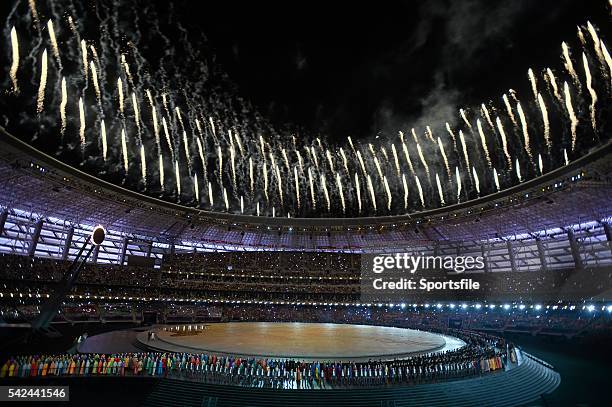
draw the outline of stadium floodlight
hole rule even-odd
[[[607,307],[607,311],[610,312],[612,312],[612,305],[608,305]]]
[[[520,304],[519,307],[520,310],[524,310],[526,306],[524,304]]]
[[[452,309],[456,308],[455,307],[455,304],[452,303],[448,306]]]
[[[469,306],[468,305],[464,303],[460,306],[464,309],[465,309]]]
[[[507,310],[510,308],[510,305],[508,304],[504,304],[503,307],[506,311]]]
[[[536,306],[535,304],[535,308],[536,310],[540,310],[542,309],[542,305],[538,304]]]
[[[400,307],[403,309],[407,308],[406,307],[406,304],[405,303],[401,303]]]
[[[440,303],[438,303],[437,306],[438,309],[442,308],[442,304]]]
[[[477,309],[479,309],[483,306],[480,304],[476,304],[475,307]]]
[[[589,305],[588,304],[587,309],[589,312],[593,312],[595,308],[594,305]]]
[[[494,304],[490,304],[489,307],[491,309],[495,309],[496,307],[496,305]]]

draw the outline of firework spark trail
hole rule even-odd
[[[438,173],[436,173],[436,182],[440,200],[442,206],[443,204],[443,207],[446,203],[444,197],[442,188],[440,180]]]
[[[481,142],[483,150],[484,150],[486,160],[489,167],[492,167],[492,163],[490,157],[487,145],[486,138],[481,125],[480,119],[477,119],[477,127]]]
[[[561,95],[560,95],[557,82],[555,77],[554,74],[550,68],[546,68],[546,72],[545,76],[550,84],[553,90],[554,97],[558,99],[556,100],[562,101]]]
[[[176,161],[175,162],[175,173],[177,192],[177,197],[180,197],[181,195],[181,182],[179,168],[178,160]]]
[[[344,168],[346,172],[346,174],[350,176],[350,174],[348,166],[348,161],[346,156],[342,147],[339,148],[341,149],[339,149],[341,157],[343,161]]]
[[[65,132],[67,125],[66,109],[67,103],[67,91],[66,80],[63,76],[61,83],[61,91],[60,114],[60,118],[61,122],[60,133],[63,136]]]
[[[241,140],[241,138],[238,131],[235,131],[234,134],[234,139],[235,139],[239,149],[241,157],[244,157],[245,152],[244,154],[243,146]]]
[[[434,145],[437,142],[434,139],[433,134],[430,127],[428,126],[426,126],[426,133],[425,133],[429,139]]]
[[[601,44],[602,53],[603,55],[608,68],[608,75],[610,79],[610,85],[612,88],[612,59],[602,40],[600,46]]]
[[[468,152],[464,136],[462,130],[459,130],[460,141],[462,146],[464,157],[465,163],[469,173],[470,164]]]
[[[368,174],[366,177],[367,183],[368,188],[370,192],[371,198],[372,203],[374,211],[376,212],[377,210],[376,198],[371,178]]]
[[[528,70],[528,76],[531,86],[532,91],[533,93],[534,99],[538,100],[537,99],[538,92],[536,79],[532,69],[530,67]]]
[[[512,168],[512,162],[511,157],[508,150],[508,146],[507,139],[503,126],[499,117],[496,117],[496,121],[497,127],[501,137],[503,151],[508,163],[509,168]]]
[[[384,146],[381,146],[380,149],[382,153],[385,158],[386,163],[387,162],[389,161],[389,157],[386,150]]]
[[[276,177],[277,183],[278,192],[281,205],[281,207],[284,203],[283,195],[282,180],[279,167],[276,165],[274,165],[274,172]]]
[[[451,173],[447,157],[445,152],[443,143],[442,142],[440,137],[438,137],[437,140],[438,146],[444,162],[448,177],[451,178]],[[398,173],[399,171],[399,166],[398,168]]]
[[[141,168],[141,174],[143,182],[146,188],[147,182],[147,171],[146,158],[144,144],[141,144],[140,148]]]
[[[19,43],[17,34],[14,25],[11,30],[11,35],[12,57],[12,61],[9,75],[11,79],[14,93],[17,94],[19,93],[19,90],[17,74],[19,67]]]
[[[463,109],[459,109],[460,115],[465,123],[471,132],[473,130],[471,125],[467,118],[464,110]]]
[[[217,151],[218,171],[218,177],[221,185],[223,182],[223,159],[222,150],[220,145],[217,146]],[[267,181],[267,170],[265,166],[264,167],[264,171],[266,179]]]
[[[186,160],[189,170],[190,173],[191,171],[191,162],[190,151],[186,132],[184,130],[182,133],[182,138]]]
[[[522,183],[522,178],[521,174],[520,165],[518,158],[516,160],[516,164],[515,166],[516,170],[516,174],[520,184],[521,181]]]
[[[131,87],[134,87],[134,83],[129,66],[125,57],[125,54],[121,54],[121,65],[124,71],[129,83]]]
[[[241,214],[244,214],[244,198],[241,194],[240,198],[240,202]]]
[[[46,48],[43,52],[41,62],[41,71],[39,87],[38,91],[37,106],[37,113],[40,114],[44,109],[44,105],[45,93],[47,78],[47,63],[48,65],[47,58],[47,51]]]
[[[119,106],[119,110],[122,116],[124,113],[124,102],[123,83],[121,79],[122,78],[118,78],[117,83],[118,96]]]
[[[565,149],[563,150],[565,165],[568,165],[569,163],[568,155],[567,154],[567,150]]]
[[[311,146],[311,150],[310,148],[312,158],[314,162],[315,166],[316,169],[319,170],[319,166],[317,154],[315,149],[314,146]]]
[[[472,173],[475,185],[476,190],[478,194],[479,196],[480,194],[480,187],[478,175],[476,171],[475,167],[472,167]]]
[[[530,137],[528,131],[528,127],[524,113],[522,108],[520,102],[517,102],[517,109],[519,116],[523,135],[524,143],[524,147],[531,161],[533,160],[533,158],[530,146]]]
[[[394,144],[391,144],[391,148],[393,156],[397,174],[398,178],[400,175],[400,171],[401,173],[399,161],[396,149]]]
[[[331,209],[331,204],[329,196],[329,194],[326,183],[326,178],[324,174],[322,174],[320,178],[321,186],[323,190],[325,199],[326,201],[328,213]]]
[[[214,205],[214,200],[212,186],[211,182],[208,182],[208,193],[210,205],[212,208]],[[257,203],[258,211],[257,215],[259,216],[259,203]]]
[[[562,41],[562,52],[564,59],[564,65],[566,69],[570,75],[574,83],[577,87],[578,88],[580,88],[580,82],[578,78],[577,74],[573,66],[573,64],[569,53],[569,49],[566,43]]]
[[[160,148],[160,144],[159,125],[157,115],[157,110],[151,93],[149,89],[147,89],[146,92],[149,102],[151,109],[152,118],[154,131],[155,141],[159,154]],[[201,131],[198,120],[196,119],[197,128]],[[204,161],[203,164],[204,166]]]
[[[361,213],[362,207],[361,194],[361,190],[359,177],[357,172],[356,171],[354,176],[355,178],[356,193],[358,202],[358,213]]]
[[[353,151],[354,152],[355,152],[355,148],[352,140],[350,136],[347,137],[347,138],[350,146]]]
[[[550,127],[548,114],[547,109],[542,96],[538,93],[537,101],[541,111],[544,129],[543,128],[544,134],[544,138],[549,152],[550,152],[552,145],[550,138]]]
[[[298,175],[297,167],[293,166],[294,171],[295,191],[295,193],[298,211],[300,208],[300,187]]]
[[[81,50],[82,64],[83,72],[85,83],[87,88],[88,72],[89,68],[88,67],[88,56],[87,45],[85,41],[86,40],[81,40]]]
[[[134,113],[134,118],[137,129],[137,131],[140,138],[141,128],[141,119],[139,107],[137,97],[135,93],[136,92],[132,92],[131,98],[132,102],[132,105]],[[186,139],[186,137],[184,134],[184,138]]]
[[[518,126],[517,122],[515,117],[511,106],[507,95],[503,94],[502,98],[506,107],[507,112],[515,128],[519,127]]]
[[[346,213],[346,207],[341,178],[339,174],[340,173],[336,173],[336,182],[341,202],[342,209],[343,213]]]
[[[418,138],[414,129],[415,128],[411,128],[411,133],[414,141],[417,145],[419,143]]]
[[[199,196],[199,187],[198,182],[197,173],[194,173],[194,178],[193,176],[194,182],[194,191],[196,199],[196,204],[199,204],[200,199]]]
[[[379,162],[376,156],[374,156],[374,162],[379,176],[381,180],[385,177],[384,176]]]
[[[587,58],[584,52],[582,56],[583,58],[583,63],[585,72],[586,80],[586,85],[590,95],[591,99],[591,103],[589,108],[590,112],[591,121],[593,130],[597,132],[596,125],[596,108],[595,108],[597,100],[597,95],[592,85],[592,79]]]
[[[481,110],[484,116],[492,130],[494,131],[495,128],[492,121],[491,117],[487,108],[485,104],[483,102],[481,105]]]
[[[356,155],[357,153],[358,160],[360,164],[362,170],[365,176],[367,173],[366,169],[365,164],[360,151],[358,149]]]
[[[260,206],[259,202],[256,202],[256,216],[260,216]]]
[[[281,154],[283,158],[285,166],[286,166],[288,173],[290,170],[290,166],[287,154],[285,149],[284,148],[281,150]]]
[[[415,176],[415,184],[416,182],[418,192],[422,207],[425,208],[425,203],[423,194],[423,190],[418,176]]]
[[[126,135],[125,128],[121,128],[121,141],[122,153],[124,172],[127,174],[129,166],[128,150],[127,145],[127,140]]]
[[[540,175],[543,175],[543,162],[541,154],[538,154],[538,165],[540,173]]]
[[[196,145],[197,143],[199,157],[203,168],[205,173],[206,164],[206,161],[204,153],[202,144],[200,140],[200,138],[196,138]]]
[[[571,139],[571,148],[572,152],[574,151],[576,142],[576,132],[578,121],[573,109],[570,91],[569,90],[569,86],[567,82],[564,82],[564,89],[565,105],[570,119]]]
[[[223,195],[226,211],[229,211],[229,202],[228,197],[227,190],[224,186],[223,191]]]
[[[445,123],[445,124],[447,132],[448,132],[450,136],[453,143],[454,149],[456,151],[458,150],[456,140],[455,134],[453,132],[448,122]]]
[[[460,199],[460,196],[462,188],[462,184],[460,174],[459,169],[456,165],[455,174],[455,175],[457,186],[457,200],[459,203]]]
[[[500,186],[498,176],[498,174],[495,168],[493,170],[494,180],[497,191],[500,191]]]
[[[52,20],[50,19],[47,23],[47,27],[50,39],[52,46],[52,50],[55,57],[57,61],[60,72],[62,69],[62,65],[57,41],[53,24]]]
[[[83,100],[82,98],[79,98],[78,106],[79,110],[80,125],[79,132],[82,150],[83,149],[85,148],[85,131],[86,127],[85,118],[85,113],[84,109]]]
[[[104,161],[108,160],[107,159],[107,139],[106,128],[104,119],[101,119],[101,121],[100,126],[101,130],[102,152]]]
[[[165,138],[169,149],[173,157],[175,155],[173,146],[168,128],[166,121],[164,117],[162,117],[162,126],[164,130]]]
[[[35,24],[37,31],[41,32],[40,31],[40,21],[38,13],[36,6],[36,0],[28,0],[28,4],[32,15],[32,18]]]
[[[387,208],[389,212],[391,210],[392,196],[387,179],[386,177],[383,177],[383,182],[387,196]]]
[[[592,39],[594,48],[598,59],[601,65],[604,65],[604,56],[602,52],[601,45],[601,41],[600,41],[597,33],[594,27],[590,22],[591,21],[587,21],[587,29]]]
[[[309,167],[308,170],[309,185],[310,187],[311,198],[313,209],[316,210],[316,198],[315,193],[313,176],[311,167]]]
[[[410,157],[408,149],[405,143],[403,142],[402,141],[402,146],[404,154],[405,159],[409,167],[411,173],[414,177],[415,173],[414,168]]]
[[[232,183],[234,188],[236,188],[236,175],[235,156],[235,150],[233,146],[234,145],[230,146],[230,159],[232,175]],[[280,184],[279,187],[280,189]]]
[[[580,41],[583,48],[586,47],[586,40],[584,36],[584,34],[581,27],[579,26],[577,26],[577,35]]]
[[[160,186],[162,191],[165,191],[164,172],[164,168],[163,157],[161,153],[159,155],[159,174]]]
[[[417,144],[417,148],[418,154],[423,165],[425,169],[428,180],[430,179],[430,175],[429,168],[427,162],[425,158],[422,150],[420,144]]]
[[[304,170],[303,163],[303,159],[299,151],[300,150],[295,150],[296,155],[298,159],[298,164],[300,168],[300,170],[303,174]]]
[[[328,149],[327,151],[326,149],[326,156],[328,163],[330,167],[331,173],[334,173],[335,171],[332,159],[331,154]]]
[[[210,115],[209,118],[209,124],[211,128],[212,134],[215,141],[215,143],[217,139],[216,136],[216,128],[212,117]]]
[[[254,169],[252,157],[249,157],[249,167],[250,187],[250,192],[252,196],[254,192]]]
[[[402,182],[404,194],[404,209],[407,209],[408,205],[408,203],[409,191],[406,177],[404,173],[402,173]]]

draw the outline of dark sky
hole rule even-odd
[[[446,121],[456,116],[454,107],[469,106],[497,97],[511,87],[524,94],[528,91],[527,69],[561,68],[560,45],[562,39],[577,45],[576,24],[584,24],[588,18],[599,27],[606,39],[610,16],[607,1],[529,0],[496,1],[478,0],[448,0],[363,3],[313,2],[198,2],[182,0],[175,3],[176,15],[194,32],[201,30],[212,43],[220,63],[238,85],[241,93],[256,104],[262,113],[278,125],[287,122],[307,129],[311,134],[327,136],[337,140],[349,136],[364,138],[380,133],[394,135],[398,128]]]

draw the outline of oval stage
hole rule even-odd
[[[459,339],[434,333],[410,329],[378,326],[320,323],[233,322],[229,323],[195,324],[161,327],[154,330],[157,337],[153,340],[148,341],[148,331],[138,334],[138,340],[152,350],[175,352],[201,352],[242,356],[292,358],[325,360],[392,359],[416,354],[455,349],[465,344]]]

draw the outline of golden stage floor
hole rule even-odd
[[[375,326],[320,323],[231,322],[207,324],[202,331],[202,324],[193,324],[192,330],[199,330],[196,334],[178,334],[174,331],[160,329],[156,330],[157,340],[147,341],[146,336],[139,336],[139,340],[157,349],[170,351],[201,352],[245,356],[278,357],[334,360],[405,357],[412,354],[436,351],[445,348],[447,339],[455,339],[433,333],[409,329]]]

